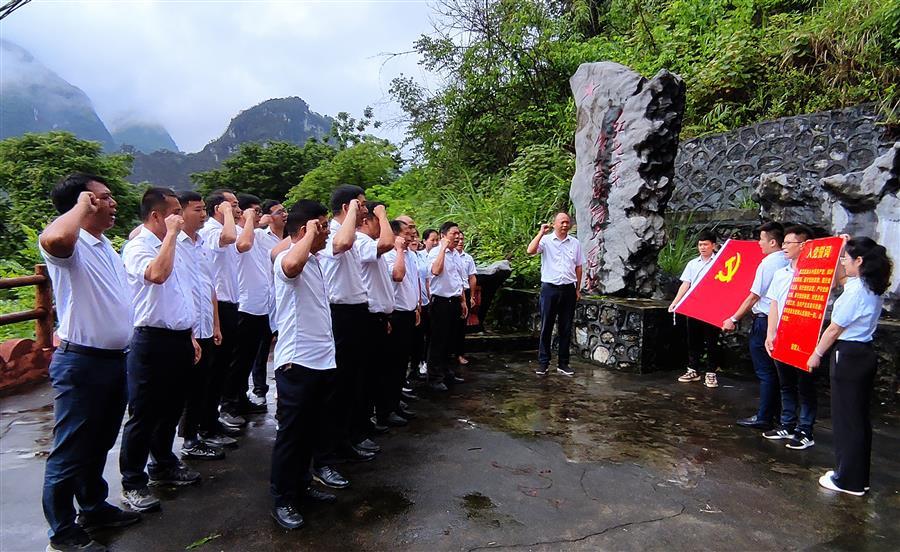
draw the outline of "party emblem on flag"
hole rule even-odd
[[[741,262],[741,257],[740,253],[737,253],[725,261],[725,274],[721,270],[716,273],[715,278],[717,280],[726,283],[730,282],[739,269]]]

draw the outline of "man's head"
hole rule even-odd
[[[566,212],[560,212],[556,214],[554,219],[553,226],[555,233],[560,237],[565,237],[568,233],[571,227],[571,220],[569,216]]]
[[[374,239],[379,239],[381,232],[380,224],[374,213],[375,206],[383,205],[383,203],[371,201],[367,201],[365,204],[366,215],[363,217],[363,221],[358,226],[359,231]]]
[[[411,242],[411,234],[409,230],[409,225],[399,219],[395,219],[390,222],[390,224],[394,237],[402,237],[408,246]]]
[[[193,191],[185,191],[178,194],[178,199],[182,209],[182,216],[184,220],[184,231],[189,235],[193,237],[196,233],[204,224],[206,220],[205,204],[201,195]]]
[[[704,229],[698,235],[697,247],[701,257],[708,258],[714,251],[716,241],[716,237],[714,233],[708,230]]]
[[[441,225],[440,232],[442,238],[447,238],[449,242],[449,248],[454,249],[459,239],[460,231],[457,223],[452,221],[448,221]]]
[[[262,227],[259,223],[262,215],[261,205],[261,201],[256,195],[240,193],[237,195],[238,203],[242,213],[247,210],[251,210],[256,211],[256,223],[257,227]]]
[[[436,246],[440,239],[440,234],[438,230],[432,229],[426,229],[423,234],[423,244],[425,248],[426,252],[431,250],[432,248]]]
[[[172,189],[159,187],[151,187],[144,194],[141,201],[140,212],[142,222],[147,228],[161,239],[166,235],[166,218],[171,215],[181,215],[182,209],[178,197]]]
[[[461,253],[464,251],[465,242],[465,238],[464,233],[460,230],[459,235],[456,247],[457,251]]]
[[[318,221],[318,227],[319,231],[311,247],[310,253],[318,252],[324,248],[328,238],[327,223],[327,218],[328,212],[325,206],[318,202],[311,200],[300,200],[293,205],[288,214],[285,229],[285,234],[290,236],[295,243],[303,238],[306,234],[306,226],[309,221],[314,220]]]
[[[419,237],[418,231],[412,230],[410,232],[411,238],[408,243],[408,248],[414,252],[420,250],[421,243]]]
[[[784,228],[784,237],[782,245],[782,250],[785,254],[786,258],[792,261],[797,259],[802,251],[805,242],[813,237],[813,233],[811,229],[804,225],[794,225]]]
[[[51,201],[59,214],[64,214],[70,210],[76,205],[79,195],[83,192],[91,192],[97,200],[97,211],[86,218],[83,224],[86,230],[99,234],[115,225],[117,203],[112,196],[106,181],[101,177],[91,174],[76,172],[65,177],[56,184],[50,194]]]
[[[411,231],[417,233],[417,225],[411,217],[407,215],[401,215],[394,219],[400,221],[409,226]]]
[[[267,198],[261,205],[261,210],[264,217],[268,214],[268,226],[274,231],[282,233],[287,219],[287,211],[281,202]]]
[[[772,221],[763,224],[758,229],[759,240],[758,242],[762,251],[766,255],[781,250],[784,239],[784,228],[780,223]]]
[[[233,216],[236,222],[240,220],[241,210],[236,196],[233,191],[225,189],[220,189],[212,192],[206,196],[205,201],[207,213],[210,218],[213,218],[220,223],[224,223],[224,215],[219,210],[219,205],[224,202],[228,202],[231,206]]]
[[[360,204],[356,223],[358,227],[362,223],[367,213],[365,206],[366,199],[363,189],[358,186],[352,185],[340,185],[331,193],[330,204],[334,218],[342,222],[349,208],[350,203],[354,200],[358,200]]]

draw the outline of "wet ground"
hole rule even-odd
[[[274,421],[271,414],[253,417],[239,448],[222,461],[192,463],[205,477],[199,487],[157,490],[164,508],[131,528],[97,535],[114,550],[142,551],[165,550],[513,550],[898,550],[900,541],[900,417],[885,405],[875,405],[872,492],[860,499],[819,489],[816,479],[832,465],[831,426],[826,396],[821,401],[815,448],[797,452],[761,438],[757,432],[733,426],[734,419],[753,413],[755,382],[721,377],[719,389],[673,382],[677,374],[625,375],[576,363],[577,377],[534,377],[531,352],[506,355],[474,355],[467,381],[446,395],[412,404],[421,416],[409,426],[377,439],[385,451],[373,462],[340,467],[352,484],[333,505],[305,508],[307,527],[292,533],[279,529],[269,517],[268,472]],[[44,550],[46,530],[39,503],[44,463],[53,422],[50,389],[45,385],[0,401],[0,546],[3,551]],[[118,502],[117,448],[106,465],[112,500]]]

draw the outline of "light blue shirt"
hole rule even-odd
[[[780,269],[790,264],[790,262],[785,256],[783,251],[777,251],[767,255],[761,262],[757,269],[750,291],[760,298],[753,306],[751,311],[755,314],[763,314],[768,315],[771,301],[767,296],[767,292],[773,280],[774,274]]]
[[[883,298],[874,294],[857,276],[848,280],[844,287],[844,291],[836,300],[833,307],[831,322],[845,328],[838,340],[843,341],[870,342],[878,323],[878,319],[883,305]]]

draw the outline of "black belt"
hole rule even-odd
[[[190,337],[192,334],[192,329],[176,330],[146,326],[141,326],[134,329],[134,333],[141,333],[163,337]]]
[[[122,349],[105,349],[75,344],[65,340],[62,340],[57,350],[64,352],[72,352],[89,356],[104,358],[111,358],[111,359],[124,357],[128,353],[128,348]]]
[[[431,300],[432,298],[432,302],[445,302],[460,301],[459,296],[447,297],[436,295],[432,295]]]
[[[767,318],[768,316],[768,314],[760,313],[754,313],[754,318]]]
[[[573,283],[563,284],[557,284],[546,282],[542,282],[542,285],[550,286],[555,288],[559,288],[574,287],[574,281]]]

